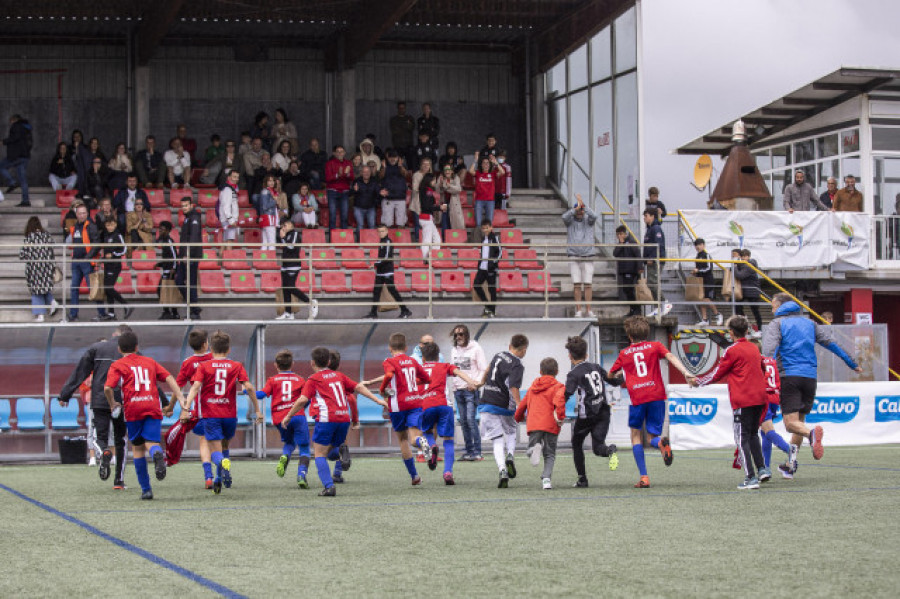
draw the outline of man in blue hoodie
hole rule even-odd
[[[773,298],[771,304],[775,317],[765,329],[762,341],[762,354],[780,359],[783,375],[781,379],[781,406],[785,427],[792,435],[788,463],[778,466],[783,477],[792,479],[797,467],[797,454],[804,438],[809,440],[814,459],[819,460],[824,454],[822,426],[815,426],[811,431],[805,424],[806,417],[811,411],[816,394],[817,376],[817,360],[814,347],[817,343],[841,358],[851,369],[861,373],[861,368],[833,339],[830,327],[821,326],[804,316],[800,307],[788,293],[778,293]]]

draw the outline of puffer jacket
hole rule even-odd
[[[543,375],[534,381],[523,399],[517,406],[514,417],[517,422],[526,421],[527,433],[542,431],[558,435],[561,429],[559,422],[565,419],[565,386],[550,375]]]

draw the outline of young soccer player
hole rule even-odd
[[[230,475],[231,463],[230,458],[223,455],[223,440],[230,440],[235,434],[237,422],[237,385],[241,385],[251,401],[258,423],[263,423],[263,416],[258,403],[255,390],[242,364],[228,358],[230,347],[230,336],[219,329],[210,336],[212,359],[201,363],[191,379],[193,383],[186,401],[181,407],[186,411],[193,400],[199,396],[197,411],[205,438],[208,442],[211,453],[211,461],[216,467],[216,474],[213,480],[212,490],[216,494],[221,493],[223,482],[223,473],[227,473],[228,487],[230,487]]]
[[[781,384],[776,359],[764,355],[763,363],[768,403],[767,409],[763,413],[760,429],[762,438],[761,443],[765,466],[770,470],[772,446],[776,446],[790,458],[790,445],[774,429],[773,420],[777,414],[780,407],[780,394]],[[793,474],[789,467],[778,470],[784,478],[793,479]],[[760,480],[764,482],[761,475]]]
[[[383,362],[384,376],[379,390],[382,396],[389,396],[389,407],[391,424],[400,444],[402,458],[410,475],[413,486],[421,484],[421,479],[416,470],[415,462],[410,445],[410,437],[414,439],[414,444],[423,451],[427,462],[431,459],[432,448],[421,432],[422,402],[422,393],[426,391],[430,378],[423,366],[407,355],[407,343],[405,335],[401,333],[393,333],[389,339],[389,348],[391,356]]]
[[[278,373],[267,380],[262,390],[256,393],[259,400],[269,395],[272,399],[271,409],[273,425],[277,427],[280,433],[283,447],[275,473],[282,478],[295,448],[298,452],[297,486],[302,489],[308,489],[307,474],[310,458],[309,432],[307,420],[304,412],[300,411],[288,421],[284,417],[300,396],[305,380],[291,371],[293,364],[293,355],[289,349],[282,349],[275,355],[275,362]]]
[[[572,368],[566,378],[565,397],[577,396],[577,416],[572,428],[572,437],[573,457],[578,478],[573,487],[585,488],[589,486],[585,466],[584,442],[589,434],[591,436],[592,450],[595,455],[608,457],[609,470],[616,470],[618,465],[617,448],[615,444],[606,445],[605,441],[610,426],[611,408],[606,399],[605,382],[619,387],[621,380],[609,377],[607,371],[597,364],[587,362],[587,342],[580,335],[567,338],[566,346]]]
[[[188,336],[188,344],[195,353],[182,362],[179,372],[175,378],[179,389],[183,389],[191,380],[200,364],[212,359],[212,355],[209,350],[208,335],[207,331],[202,329],[193,329]],[[192,429],[194,434],[199,436],[199,450],[206,489],[212,489],[213,483],[213,475],[211,461],[211,451],[209,445],[204,436],[203,425],[199,420]],[[229,455],[227,440],[223,440],[223,456],[228,459]],[[196,404],[190,412],[190,418],[198,418]],[[226,476],[230,478],[230,471]],[[230,480],[226,484],[230,486]]]
[[[129,331],[118,336],[118,347],[123,356],[111,365],[105,382],[104,393],[111,411],[123,408],[128,437],[132,444],[135,470],[142,491],[141,500],[153,500],[153,495],[147,467],[147,454],[153,462],[157,480],[163,480],[166,475],[165,455],[159,445],[161,438],[161,423],[164,411],[167,416],[173,412],[175,400],[185,401],[172,375],[154,360],[137,354],[138,338],[133,332]],[[173,399],[163,411],[156,383],[163,381],[167,383],[173,394]],[[121,382],[122,404],[115,402],[114,390]]]
[[[696,379],[667,348],[659,342],[646,340],[650,334],[649,322],[642,316],[631,316],[624,321],[624,329],[632,344],[620,352],[610,371],[610,376],[615,376],[618,371],[622,371],[631,401],[628,423],[631,430],[632,451],[641,477],[635,488],[649,488],[650,484],[645,461],[642,433],[644,426],[651,437],[650,444],[661,452],[665,466],[672,465],[673,455],[668,438],[661,436],[665,415],[667,397],[659,363],[661,359],[666,359],[681,372],[690,384]]]
[[[342,484],[346,481],[343,476],[343,472],[350,469],[352,461],[350,454],[348,445],[343,443],[338,447],[332,447],[327,456],[328,461],[336,462],[332,474],[332,481],[336,484]],[[339,352],[335,350],[330,350],[330,357],[328,367],[331,371],[338,371],[341,361],[341,356]],[[356,398],[353,393],[348,393],[347,399],[351,407],[351,415],[354,423],[358,417]],[[310,406],[310,418],[316,420],[318,416],[318,406],[313,402]],[[368,383],[364,382],[362,384],[368,387]]]
[[[761,481],[768,481],[771,477],[771,472],[764,462],[758,432],[760,423],[768,404],[768,397],[764,375],[762,357],[757,346],[746,339],[746,335],[749,329],[749,322],[744,316],[734,315],[727,321],[734,343],[728,347],[715,369],[710,373],[694,381],[694,385],[701,386],[715,383],[727,377],[729,396],[734,415],[734,433],[746,479],[736,488],[740,490],[758,489]]]
[[[537,466],[543,454],[544,466],[542,474],[542,489],[547,490],[552,489],[551,475],[555,461],[557,442],[562,423],[565,419],[565,386],[556,380],[559,369],[557,361],[552,358],[544,358],[540,365],[540,377],[534,381],[523,399],[517,406],[514,417],[517,422],[522,422],[528,413],[526,423],[529,442],[527,453],[533,466]]]
[[[512,336],[508,349],[495,355],[492,359],[480,382],[483,387],[480,404],[478,410],[481,416],[481,437],[492,442],[494,455],[499,471],[499,479],[498,488],[508,488],[509,479],[517,477],[514,459],[516,436],[515,410],[520,400],[520,392],[524,371],[521,359],[526,355],[529,342],[525,335],[517,334]]]
[[[328,456],[333,448],[341,446],[345,442],[352,418],[354,429],[359,427],[356,403],[348,393],[362,394],[385,408],[387,404],[373,394],[363,385],[352,380],[342,373],[334,371],[328,368],[331,357],[329,348],[317,347],[311,351],[311,362],[314,372],[305,382],[300,397],[283,418],[289,421],[311,401],[315,402],[315,409],[311,408],[311,414],[315,413],[316,420],[313,436],[313,446],[317,471],[324,488],[318,495],[332,497],[336,495],[334,484],[328,467]]]
[[[470,385],[478,386],[478,382],[474,381],[454,364],[439,362],[440,354],[439,347],[432,340],[421,343],[422,366],[430,378],[430,382],[423,396],[421,427],[432,450],[428,466],[430,470],[436,470],[439,454],[435,433],[443,438],[444,460],[444,469],[443,478],[446,485],[454,485],[453,466],[455,458],[454,437],[455,433],[454,410],[446,392],[448,376],[457,376]]]

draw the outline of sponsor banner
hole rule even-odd
[[[728,260],[733,249],[749,249],[761,268],[800,269],[833,265],[840,270],[858,270],[871,268],[869,244],[871,217],[865,214],[851,213],[809,212],[722,211],[682,210],[682,214],[695,234],[706,241],[706,248],[713,259]],[[682,234],[679,240],[680,258],[696,258],[696,252],[688,235]]]
[[[889,443],[900,443],[900,382],[858,382],[854,383],[822,383],[818,384],[816,400],[806,421],[812,425],[820,425],[825,429],[825,446],[862,445]],[[696,449],[734,446],[733,413],[725,384],[692,389],[685,385],[670,385],[668,406],[669,433],[674,449]],[[774,420],[777,432],[783,436],[787,434],[779,416]]]

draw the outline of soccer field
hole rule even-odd
[[[419,464],[425,483],[413,488],[399,458],[356,458],[336,498],[319,498],[316,474],[311,474],[312,489],[303,492],[294,485],[295,461],[284,479],[276,478],[274,462],[236,461],[233,467],[235,485],[218,496],[204,490],[200,465],[192,461],[170,468],[166,480],[154,483],[155,501],[142,502],[130,465],[126,491],[114,491],[86,466],[7,466],[0,469],[0,564],[0,596],[286,596],[386,596],[390,595],[489,596],[791,596],[896,596],[900,581],[897,559],[900,530],[900,447],[829,448],[822,463],[813,463],[805,449],[795,481],[776,478],[758,491],[736,491],[742,475],[731,468],[731,450],[677,452],[673,466],[666,469],[657,455],[648,454],[652,489],[632,489],[638,476],[629,452],[622,452],[619,470],[610,473],[604,459],[588,455],[589,489],[570,488],[576,477],[569,453],[558,457],[552,492],[540,490],[539,471],[518,458],[519,475],[506,490],[497,489],[494,462],[456,463],[457,486],[445,487],[439,473]]]

